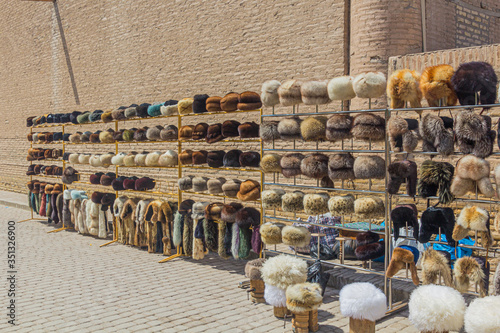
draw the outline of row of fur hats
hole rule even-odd
[[[62,132],[40,132],[36,133],[29,133],[27,136],[28,141],[30,142],[42,144],[45,143],[49,143],[65,141],[69,141],[70,134],[68,133],[63,134]]]
[[[156,183],[154,179],[147,177],[141,177],[141,178],[134,176],[130,177],[122,176],[116,177],[116,174],[111,172],[105,173],[100,172],[90,175],[89,180],[91,184],[99,184],[105,186],[111,186],[116,191],[132,190],[141,191],[145,191],[154,189]]]
[[[63,156],[63,151],[62,149],[52,148],[29,148],[28,150],[27,161],[44,160],[54,159],[58,159]]]
[[[72,153],[68,155],[68,162],[74,164],[89,164],[96,167],[107,167],[111,165],[126,166],[149,166],[153,167],[158,166],[162,167],[175,166],[178,164],[178,154],[173,150],[168,150],[165,152],[147,152],[145,151],[138,153],[134,151],[127,153],[122,152],[117,154],[111,153],[100,154]]]
[[[286,80],[282,83],[276,80],[270,80],[263,83],[261,90],[261,98],[264,105],[270,107],[279,104],[283,106],[290,106],[303,103],[307,105],[315,105],[326,104],[336,100],[349,100],[355,97],[366,98],[377,98],[384,94],[386,87],[386,76],[382,73],[369,72],[361,74],[355,77],[347,76],[338,77],[331,80],[313,81]]]
[[[213,168],[226,167],[259,167],[260,163],[260,153],[255,151],[243,152],[240,150],[236,149],[225,152],[221,150],[211,151],[206,151],[202,150],[200,151],[184,150],[179,156],[179,162],[183,165],[193,165],[208,164],[208,166]]]
[[[48,165],[32,164],[28,166],[28,171],[27,169],[26,175],[37,175],[39,174],[51,176],[62,176],[63,172],[63,168],[59,166],[53,165]]]
[[[288,226],[281,223],[266,222],[260,227],[260,231],[262,242],[267,245],[274,245],[282,243],[286,245],[300,247],[304,247],[309,245],[311,240],[311,235],[310,231],[306,227],[300,226]]]
[[[260,132],[260,136],[263,141],[270,141],[279,139],[284,140],[327,141],[335,142],[352,138],[367,141],[383,141],[385,138],[385,119],[373,113],[364,112],[353,117],[349,115],[342,114],[334,115],[329,118],[325,116],[318,115],[312,116],[302,119],[297,116],[286,118],[279,121],[266,121],[261,124]]]
[[[254,180],[247,180],[243,181],[236,179],[227,180],[222,177],[208,179],[208,177],[196,176],[186,176],[178,179],[178,185],[180,190],[185,191],[191,190],[195,192],[207,192],[210,194],[223,194],[229,197],[236,197],[242,201],[254,201],[260,199],[260,183]]]
[[[34,194],[46,194],[50,195],[53,194],[57,195],[62,193],[62,184],[58,184],[48,183],[42,181],[36,180],[32,180],[27,182],[27,187],[30,192]]]

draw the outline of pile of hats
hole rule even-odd
[[[116,191],[132,190],[139,191],[146,191],[154,189],[156,183],[154,179],[147,177],[141,177],[141,178],[134,176],[130,177],[122,176],[116,177],[116,174],[111,172],[105,173],[100,172],[90,175],[89,180],[91,184],[99,184],[105,186],[111,186]]]
[[[63,172],[63,168],[59,166],[53,165],[48,166],[48,165],[33,164],[28,166],[28,171],[27,169],[26,175],[36,175],[41,174],[51,176],[62,176]]]
[[[43,148],[29,148],[28,150],[27,161],[43,160],[50,159],[57,159],[63,156],[63,151],[62,149],[50,148],[45,149]]]
[[[187,125],[180,128],[179,135],[179,140],[204,140],[210,144],[215,143],[228,138],[235,137],[239,137],[243,139],[259,137],[259,124],[252,122],[248,122],[240,123],[234,120],[227,120],[222,123],[218,123],[210,125],[206,123],[199,123],[194,126],[192,125]]]
[[[227,180],[222,177],[208,179],[208,177],[196,176],[186,176],[179,179],[178,182],[179,189],[183,191],[187,191],[191,190],[198,193],[207,192],[214,195],[223,194],[224,196],[237,198],[242,201],[254,201],[260,199],[260,183],[254,180],[247,180],[243,181],[236,179]]]
[[[214,168],[225,167],[231,167],[235,168],[240,167],[259,167],[260,161],[260,156],[259,152],[251,151],[247,152],[243,152],[237,149],[226,152],[221,150],[213,151],[193,151],[188,149],[183,151],[179,156],[179,162],[183,165],[197,165],[206,164],[210,167]]]

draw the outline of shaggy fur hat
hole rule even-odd
[[[208,193],[213,194],[218,194],[223,193],[222,186],[226,181],[226,179],[221,177],[217,178],[214,178],[210,179],[207,181]]]
[[[142,103],[141,105],[137,106],[136,107],[136,113],[138,117],[144,118],[148,117],[148,112],[147,112],[150,105],[149,103]]]
[[[403,182],[406,182],[406,192],[409,196],[414,197],[417,192],[417,165],[414,161],[405,160],[403,161],[397,161],[390,164],[387,169],[390,177],[388,182],[387,189],[389,194],[398,194],[400,187]],[[450,184],[448,183],[448,189]]]
[[[465,154],[473,154],[480,158],[484,158],[490,155],[493,151],[493,145],[496,136],[496,132],[491,130],[491,118],[488,116],[484,116],[476,114],[471,110],[465,110],[457,114],[454,126],[455,137],[460,151]]]
[[[224,205],[221,212],[221,220],[227,223],[234,223],[236,219],[236,215],[238,211],[242,209],[243,207],[240,203],[232,202],[232,203]]]
[[[300,247],[308,246],[311,240],[311,235],[310,231],[306,227],[298,226],[285,226],[282,230],[282,240],[285,245]]]
[[[437,332],[460,331],[463,325],[466,306],[464,299],[459,292],[450,287],[435,285],[427,285],[419,287],[412,292],[408,305],[409,309],[409,319],[416,328],[422,332]]]
[[[458,291],[463,293],[468,291],[471,283],[476,283],[479,285],[480,293],[480,298],[488,295],[489,264],[486,266],[484,266],[485,262],[481,258],[473,257],[463,257],[458,259],[455,263],[453,270],[454,275],[455,279],[455,287]],[[486,275],[485,272],[485,267],[486,269]]]
[[[387,129],[392,148],[397,152],[405,151],[410,153],[414,151],[418,144],[420,137],[418,130],[419,125],[417,119],[405,119],[397,115],[393,115],[389,120],[387,124]]]
[[[295,213],[303,211],[304,207],[303,203],[305,194],[303,192],[299,191],[295,191],[293,192],[287,193],[281,196],[281,207],[283,211],[288,212],[295,212]],[[264,196],[264,192],[262,195]]]
[[[209,97],[208,95],[204,94],[199,94],[194,96],[192,105],[193,113],[206,113],[207,111],[206,106],[206,102]]]
[[[208,152],[204,150],[200,150],[202,151],[196,151],[192,153],[192,164],[196,165],[205,164],[207,161],[207,156]]]
[[[125,118],[133,118],[137,116],[137,114],[136,107],[129,107],[124,110],[124,114]]]
[[[310,178],[317,179],[321,179],[328,175],[328,162],[329,158],[325,155],[320,153],[313,153],[302,159],[301,164],[301,173],[306,176]]]
[[[237,198],[242,201],[251,201],[258,200],[260,197],[260,185],[257,181],[251,180],[247,180],[241,183],[239,192],[237,194]]]
[[[185,176],[187,177],[183,177],[178,180],[178,185],[180,190],[184,191],[192,189],[193,183],[192,184],[194,176]]]
[[[493,188],[489,177],[490,171],[490,167],[489,162],[473,155],[466,155],[458,161],[456,169],[456,175],[453,180],[451,187],[452,194],[458,197],[462,196],[469,192],[475,193],[477,184],[477,188],[485,197],[490,198],[494,196],[495,192]]]
[[[195,177],[192,179],[193,191],[196,192],[203,192],[207,190],[207,184],[208,178],[206,177]]]
[[[80,143],[81,141],[81,132],[77,132],[75,133],[70,135],[69,137],[69,141],[72,143]],[[44,134],[40,133],[38,137],[39,141],[40,139],[40,137]]]
[[[297,116],[286,118],[279,121],[277,130],[282,140],[297,140],[301,139],[301,124],[302,120],[298,117]]]
[[[285,193],[285,191],[281,189],[272,189],[268,190],[262,191],[262,205],[264,209],[273,209],[280,208],[282,204],[282,197]]]
[[[331,180],[335,180],[337,179],[344,180],[353,179],[355,178],[354,169],[353,169],[355,161],[354,157],[349,153],[342,153],[338,154],[334,154],[329,157],[328,166],[328,175]]]
[[[280,135],[278,131],[278,126],[279,122],[277,121],[263,121],[260,126],[260,138],[264,141],[272,141],[276,140],[280,138]]]
[[[394,227],[394,240],[397,240],[399,237],[399,232],[400,228],[404,228],[407,226],[413,228],[413,237],[418,241],[419,230],[418,217],[418,213],[416,205],[412,204],[408,204],[406,205],[399,205],[394,208],[391,212],[390,216]]]
[[[145,164],[145,166],[152,167],[159,166],[159,159],[161,155],[161,152],[157,151],[155,152],[153,152],[146,155]]]
[[[100,177],[100,184],[104,186],[111,186],[112,181],[116,178],[116,174],[111,172],[105,174]]]
[[[119,131],[115,131],[113,135],[113,140],[116,141],[123,141],[123,130],[117,130]]]
[[[194,130],[194,126],[192,125],[186,125],[181,127],[178,134],[179,134],[179,139],[182,140],[192,139],[193,132]]]
[[[222,98],[222,97],[217,96],[213,96],[206,99],[206,108],[208,112],[218,112],[222,111],[221,107],[220,106],[220,102]]]
[[[134,152],[130,152],[123,158],[123,162],[125,166],[135,166],[135,155],[138,153]]]
[[[385,212],[385,208],[384,201],[378,197],[364,197],[354,200],[354,208],[355,214],[362,218],[368,219],[377,218],[383,216]]]
[[[189,114],[193,112],[193,102],[194,102],[193,98],[186,98],[179,100],[177,105],[178,107],[178,113],[181,115],[185,114]]]
[[[79,154],[77,153],[71,153],[68,158],[69,163],[76,164],[80,163],[79,162]]]
[[[138,142],[147,141],[147,137],[146,135],[148,128],[149,127],[138,128],[134,133],[134,141]]]
[[[113,120],[122,120],[126,119],[124,111],[126,110],[124,109],[120,108],[112,111],[112,116]]]
[[[103,154],[99,157],[102,164],[102,165],[106,167],[112,164],[111,161],[114,155],[113,153],[105,153],[107,154]]]
[[[240,167],[240,160],[239,160],[242,153],[242,151],[236,149],[228,151],[224,156],[223,159],[223,166],[226,167]]]
[[[260,233],[262,240],[263,243],[267,245],[273,245],[282,243],[282,229],[283,229],[285,225],[281,223],[274,223],[268,222],[263,224],[260,228]]]
[[[304,155],[300,153],[288,153],[283,156],[280,161],[283,176],[289,178],[300,175],[301,173],[301,162],[304,158]]]
[[[223,159],[225,155],[225,152],[221,150],[217,150],[219,151],[212,151],[208,152],[207,157],[207,163],[209,167],[215,168],[222,167],[223,165]]]
[[[458,241],[468,236],[470,231],[477,231],[478,235],[481,239],[480,243],[482,247],[487,248],[493,245],[493,240],[490,229],[490,215],[485,209],[475,206],[466,206],[461,211],[457,219],[456,224],[453,230],[453,240]]]
[[[326,104],[330,102],[330,100],[327,88],[328,80],[322,81],[307,81],[302,84],[300,88],[303,103],[307,105],[315,105]]]
[[[496,88],[498,81],[498,79],[492,66],[485,62],[468,62],[460,65],[451,79],[451,83],[461,105],[471,105],[480,104],[476,102],[476,93],[480,93],[478,100],[481,104],[494,104],[496,100]]]
[[[220,100],[220,106],[222,111],[229,112],[235,111],[238,109],[239,95],[238,93],[231,92],[227,94]]]
[[[259,167],[260,163],[260,154],[257,152],[252,151],[248,152],[240,153],[239,160],[241,167]]]
[[[160,111],[162,115],[167,116],[174,115],[178,114],[178,101],[176,100],[169,100],[165,102],[163,106],[160,107]]]
[[[290,106],[302,103],[301,88],[302,82],[297,80],[287,80],[282,83],[278,89],[279,98],[281,106]]]
[[[147,177],[143,177],[138,179],[135,181],[135,190],[140,191],[145,191],[154,189],[156,183],[154,179]]]
[[[163,127],[159,125],[147,129],[146,134],[146,138],[151,141],[160,140],[160,133],[162,129],[163,131]]]
[[[277,172],[281,172],[281,164],[280,166],[281,157],[280,155],[273,153],[266,153],[262,158],[260,164],[262,170],[266,173]],[[500,171],[499,174],[500,176]]]
[[[310,311],[317,310],[321,304],[323,300],[322,293],[322,289],[318,283],[314,283],[306,282],[307,283],[296,284],[289,287],[286,291],[286,297],[287,299],[286,304],[288,309],[294,313],[301,313]]]
[[[133,141],[134,139],[134,134],[137,129],[133,128],[132,129],[128,129],[124,130],[122,136],[124,141],[129,142]],[[90,138],[92,139],[92,135]]]
[[[124,164],[123,160],[127,154],[123,152],[122,152],[112,157],[111,162],[114,165],[124,166]]]
[[[232,197],[237,197],[237,192],[238,194],[241,185],[241,181],[237,179],[231,179],[223,184],[222,187],[222,192],[223,190],[225,196]]]
[[[215,143],[224,139],[223,135],[222,134],[222,124],[218,123],[217,124],[213,124],[209,126],[207,131],[206,142],[210,144]]]
[[[340,291],[339,296],[340,308],[341,314],[345,317],[361,320],[366,320],[374,322],[384,317],[387,307],[387,298],[383,292],[373,284],[365,282],[356,282],[344,286]]]
[[[193,151],[188,149],[189,150],[184,150],[179,156],[179,158],[180,164],[185,165],[187,165],[192,164],[193,160],[192,157]]]
[[[160,139],[164,141],[176,141],[178,138],[178,128],[174,125],[168,125],[160,131]]]
[[[173,150],[167,150],[166,152],[159,157],[158,164],[160,166],[176,166],[178,163],[178,153]]]
[[[450,106],[454,106],[457,102],[457,97],[454,91],[454,89],[451,83],[451,79],[454,74],[454,70],[452,66],[445,64],[427,67],[423,72],[420,78],[420,88],[430,107],[436,107],[440,106],[439,100],[446,99],[443,105]]]
[[[436,196],[439,189],[439,203],[448,204],[453,201],[454,197],[451,191],[451,183],[455,168],[450,163],[444,162],[436,162],[431,160],[427,160],[422,163],[420,171],[420,178],[418,181],[418,194],[424,198],[432,196]]]
[[[355,159],[353,167],[355,178],[360,179],[384,179],[386,173],[385,160],[379,156],[373,155],[360,155]]]
[[[264,105],[265,106],[272,107],[280,103],[279,97],[278,90],[281,85],[280,81],[274,80],[270,80],[265,82],[264,82],[261,89],[261,99]]]
[[[334,100],[348,100],[353,99],[356,95],[353,88],[353,82],[354,78],[350,76],[341,76],[330,80],[327,87],[329,99],[333,101]]]
[[[354,138],[367,141],[371,140],[374,141],[381,141],[385,140],[385,119],[377,115],[370,113],[362,113],[355,116],[353,120],[353,126],[351,132]]]
[[[289,286],[305,282],[307,278],[307,261],[285,254],[280,254],[280,255],[267,259],[260,270],[265,283],[286,290]]]
[[[390,109],[405,108],[405,102],[408,102],[412,108],[420,108],[421,106],[422,93],[419,86],[420,80],[420,74],[412,70],[407,69],[397,70],[389,77],[387,85],[387,95],[391,100]]]
[[[238,126],[238,132],[240,137],[243,138],[254,138],[259,137],[259,124],[258,124],[254,122],[246,122]]]
[[[327,120],[326,127],[326,139],[333,142],[339,141],[352,138],[351,130],[353,123],[353,117],[346,115],[334,115]]]
[[[260,224],[260,211],[252,207],[246,207],[241,209],[236,212],[235,221],[236,225],[237,223],[240,228],[248,228],[252,227],[257,226]]]
[[[443,277],[444,282],[446,286],[453,287],[450,257],[449,253],[435,250],[431,246],[423,252],[421,264],[422,268],[422,283],[425,285],[438,283],[439,276]]]
[[[383,240],[381,241],[357,246],[355,250],[356,259],[364,261],[373,260],[382,257],[385,253],[385,244]]]
[[[498,315],[498,309],[500,305],[500,297],[496,296],[489,296],[484,298],[476,298],[471,302],[466,310],[464,318],[465,324],[465,331],[471,333],[493,333],[498,332],[500,325],[500,318]]]
[[[377,234],[373,232],[369,231],[365,232],[357,233],[356,238],[356,242],[357,246],[360,246],[378,242],[380,240],[380,236]]]
[[[387,83],[386,78],[384,74],[380,72],[370,72],[366,73],[363,73],[355,77],[353,81],[353,89],[357,97],[362,98],[377,98],[381,96],[385,93]]]
[[[239,98],[238,102],[237,107],[240,110],[254,110],[259,109],[262,107],[262,103],[259,94],[255,92],[250,91],[246,91],[240,94],[239,93]]]
[[[431,113],[427,113],[422,118],[419,124],[419,132],[423,141],[422,150],[426,152],[437,152],[445,156],[452,154],[454,149],[453,119],[448,117],[440,117]]]
[[[265,284],[264,293],[264,298],[267,304],[268,304],[274,307],[285,307],[286,305],[286,290],[284,289],[279,288],[269,284]]]
[[[329,196],[327,192],[319,192],[321,193],[310,194],[306,194],[303,201],[304,209],[305,213],[309,215],[319,215],[324,214],[328,212],[328,204]]]
[[[427,243],[431,238],[433,234],[439,234],[439,230],[446,235],[446,238],[449,245],[453,247],[455,246],[455,242],[452,236],[455,223],[455,216],[452,208],[446,207],[433,207],[431,206],[424,211],[421,216],[420,222],[421,222],[419,233],[418,241],[421,243]]]
[[[64,184],[71,184],[75,181],[78,181],[79,177],[79,175],[77,171],[71,167],[66,167],[63,172],[61,179]]]
[[[411,273],[411,277],[413,282],[417,287],[420,283],[416,266],[415,261],[414,254],[409,250],[400,247],[396,247],[393,251],[390,263],[387,269],[386,274],[387,277],[391,278],[397,274],[401,269],[405,268],[408,263],[408,265]]]
[[[261,275],[260,270],[266,259],[264,258],[259,258],[247,262],[245,266],[245,277],[249,278],[251,280],[262,280],[262,276]]]
[[[326,129],[327,117],[323,116],[313,116],[305,118],[300,125],[301,135],[303,140],[308,141],[321,141],[326,140]]]
[[[113,121],[112,112],[113,111],[105,111],[107,112],[103,112],[103,114],[101,116],[101,120],[105,123],[111,122]]]
[[[332,216],[340,216],[349,215],[354,213],[354,196],[349,194],[344,196],[333,196],[329,199],[328,204],[328,208]]]

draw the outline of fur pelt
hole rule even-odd
[[[262,205],[264,209],[273,209],[280,208],[282,204],[282,198],[285,193],[285,191],[281,189],[272,189],[268,190],[264,190],[261,195]]]
[[[454,70],[452,66],[445,64],[433,66],[425,68],[420,78],[420,88],[430,107],[438,107],[440,105],[439,101],[444,99],[444,103],[440,106],[455,106],[457,102],[457,97],[451,83],[451,79],[454,74]]]
[[[278,126],[279,122],[277,121],[263,121],[260,126],[259,134],[261,139],[264,141],[271,141],[276,140],[280,138],[280,135],[278,131]]]
[[[134,245],[135,227],[136,229],[135,222],[135,217],[137,206],[139,199],[135,198],[126,200],[120,214],[120,217],[123,222],[124,231],[123,232],[123,236],[124,244],[130,245]]]
[[[238,258],[241,259],[246,259],[248,258],[250,254],[251,246],[252,230],[250,228],[246,228],[242,227],[236,223],[234,225],[238,225],[239,233],[238,254]]]
[[[301,173],[306,176],[310,178],[317,179],[321,179],[328,175],[328,161],[329,159],[327,155],[320,153],[314,153],[305,157],[301,162]]]
[[[455,279],[455,287],[458,291],[462,292],[466,292],[468,290],[471,283],[477,283],[480,288],[480,293],[482,297],[486,296],[488,291],[485,289],[485,285],[484,281],[486,277],[484,272],[479,262],[475,258],[471,257],[463,257],[458,259],[455,263],[453,271]]]
[[[436,162],[431,160],[427,160],[422,163],[420,170],[420,178],[417,186],[419,195],[424,198],[438,195],[439,190],[439,202],[443,204],[448,204],[453,201],[454,197],[451,190],[452,179],[455,169],[449,162]]]
[[[387,96],[391,99],[390,108],[394,109],[403,108],[405,107],[405,102],[408,102],[412,108],[420,108],[421,106],[422,93],[419,86],[420,80],[420,74],[412,70],[406,69],[396,70],[389,78],[387,86]]]
[[[484,104],[494,104],[496,100],[496,88],[498,81],[498,79],[492,66],[485,62],[468,62],[460,65],[451,79],[452,84],[459,101],[461,105],[469,105]],[[478,91],[481,95],[477,98],[476,98]]]
[[[330,100],[327,88],[328,81],[325,80],[321,81],[307,81],[302,84],[300,89],[303,103],[307,105],[317,105],[326,104],[330,102]]]
[[[380,236],[377,234],[373,232],[369,231],[365,232],[361,232],[356,235],[356,244],[357,246],[361,246],[369,244],[378,242],[380,240]]]
[[[451,187],[451,192],[456,196],[462,196],[469,192],[475,193],[476,185],[477,183],[477,188],[484,196],[489,198],[493,197],[495,193],[489,177],[490,170],[490,166],[489,162],[481,158],[479,158],[473,155],[466,155],[458,161],[456,169],[456,175],[453,180]]]
[[[445,285],[453,288],[453,283],[451,271],[451,264],[449,258],[442,252],[435,250],[431,247],[429,247],[423,252],[421,265],[422,267],[422,282],[424,285],[433,284],[437,284],[440,275],[442,277]]]
[[[286,304],[288,309],[294,313],[300,313],[310,311],[317,310],[321,304],[323,300],[322,293],[322,289],[318,283],[314,283],[306,282],[307,283],[296,284],[289,287],[286,291]]]
[[[230,257],[227,253],[226,248],[226,238],[227,234],[228,226],[225,222],[221,221],[220,221],[218,225],[218,239],[217,250],[218,254],[221,258],[226,259]]]
[[[331,196],[328,202],[328,206],[330,213],[334,216],[340,216],[349,215],[354,213],[354,196],[349,194],[344,196]]]
[[[354,78],[353,83],[353,89],[357,97],[362,98],[377,98],[381,96],[385,93],[387,82],[386,78],[384,74],[380,72],[369,72],[360,74]]]
[[[448,244],[453,247],[455,246],[455,242],[452,237],[453,229],[455,222],[455,216],[452,208],[446,207],[433,207],[431,206],[424,211],[421,216],[421,224],[419,230],[419,234],[418,241],[421,243],[428,243],[433,234],[438,234],[440,229],[446,236]]]
[[[286,305],[286,290],[266,283],[265,286],[264,293],[264,297],[267,303],[272,306],[275,307],[285,307]]]
[[[231,226],[232,229],[231,234],[231,253],[234,259],[240,259],[239,256],[239,249],[240,241],[239,226],[235,223],[234,222]]]
[[[418,129],[418,121],[414,119],[405,119],[397,115],[392,115],[387,124],[387,130],[389,135],[389,139],[393,150],[400,152],[403,151],[410,153],[414,151],[417,146],[420,139],[420,135]]]
[[[185,255],[192,256],[193,254],[193,247],[194,227],[194,223],[191,214],[186,214],[183,219],[182,241],[182,245],[183,251]]]
[[[381,198],[377,197],[362,197],[354,200],[354,210],[355,214],[361,218],[368,219],[377,218],[383,216],[385,208],[384,202]]]
[[[330,155],[328,163],[328,175],[331,180],[347,180],[355,178],[354,169],[353,169],[355,161],[354,157],[349,153],[342,153],[338,154]]]
[[[339,115],[334,115],[329,118],[326,125],[326,139],[332,142],[334,142],[346,139],[350,139],[352,136],[351,131],[353,123],[353,118],[349,115],[345,115],[341,114]]]
[[[282,229],[283,229],[285,225],[280,223],[276,223],[266,222],[260,228],[260,232],[261,238],[263,243],[267,245],[273,245],[282,243]]]
[[[357,96],[353,88],[353,82],[354,78],[351,76],[342,76],[340,77],[336,77],[329,81],[327,86],[328,94],[330,100],[348,100],[352,99]]]
[[[267,259],[261,269],[262,277],[265,283],[286,290],[286,288],[292,285],[306,282],[307,276],[307,261],[285,254],[280,254],[280,255]]]
[[[261,91],[261,95],[260,96],[264,106],[272,107],[280,103],[279,97],[278,90],[281,85],[280,81],[274,80],[270,80],[265,82],[262,85]]]
[[[297,140],[301,139],[301,124],[302,120],[298,117],[294,116],[296,117],[291,117],[283,119],[279,121],[277,129],[281,139],[284,140]]]
[[[411,277],[414,285],[418,286],[420,282],[419,280],[416,266],[413,253],[407,249],[396,247],[393,251],[391,260],[387,269],[386,274],[387,277],[391,278],[408,265],[411,273]]]
[[[490,296],[483,298],[476,298],[470,303],[465,313],[464,320],[465,325],[464,327],[466,332],[471,333],[498,333],[500,330],[500,317],[498,314],[498,309],[500,306],[500,296]]]
[[[423,141],[422,150],[426,152],[437,152],[444,156],[448,156],[454,152],[454,142],[453,123],[453,119],[448,117],[440,117],[431,113],[427,113],[422,118],[419,124],[419,132]]]
[[[177,247],[181,245],[182,241],[182,237],[183,231],[182,233],[183,225],[183,215],[178,212],[176,212],[174,216],[173,227],[173,243],[175,247]]]
[[[205,244],[208,250],[214,252],[218,252],[218,224],[212,220],[205,218],[203,221],[204,238]]]
[[[486,210],[477,206],[466,206],[461,211],[457,219],[453,232],[453,240],[458,241],[468,236],[469,231],[476,231],[481,239],[480,243],[482,247],[488,248],[493,245],[493,240],[490,229],[490,215]]]
[[[284,194],[281,198],[281,207],[284,212],[296,212],[294,213],[300,212],[304,209],[303,202],[304,197],[304,193],[300,191],[293,191],[295,192],[291,192]]]
[[[407,160],[402,161],[398,161],[391,163],[388,167],[389,179],[387,187],[389,194],[398,194],[400,187],[403,182],[406,182],[406,192],[409,196],[414,197],[417,191],[417,166],[415,162]]]
[[[460,331],[463,325],[466,306],[465,301],[461,294],[457,291],[450,287],[435,285],[426,285],[419,287],[412,292],[409,302],[409,319],[416,328],[422,332],[437,332]]]
[[[266,173],[277,172],[281,172],[281,164],[280,166],[281,157],[280,155],[273,153],[266,153],[268,154],[264,154],[261,160],[260,165],[262,170]]]
[[[493,278],[493,295],[500,296],[500,264],[498,264]]]
[[[234,223],[236,220],[236,213],[244,207],[241,204],[236,202],[231,202],[233,203],[225,204],[223,207],[221,213],[221,220],[228,223]]]
[[[399,238],[399,234],[400,228],[404,228],[407,226],[413,228],[413,238],[418,239],[419,232],[418,215],[416,206],[413,204],[408,205],[400,205],[396,207],[391,211],[390,216],[393,224],[394,230],[394,240],[397,240]]]
[[[302,99],[301,90],[302,82],[297,80],[286,80],[281,84],[277,90],[278,92],[280,104],[283,106],[290,106],[302,103]]]
[[[385,164],[385,160],[379,156],[375,155],[360,155],[355,159],[353,167],[355,178],[360,179],[384,179],[386,173]]]
[[[305,157],[303,154],[299,153],[288,153],[283,156],[280,161],[283,176],[289,178],[300,175],[301,173],[301,162]]]
[[[306,194],[303,201],[304,209],[305,213],[309,215],[317,215],[324,214],[328,212],[328,204],[329,196],[327,192],[320,193]]]
[[[305,227],[299,226],[285,226],[282,230],[282,240],[284,244],[297,247],[304,247],[310,244],[311,236],[310,230]]]
[[[264,258],[257,258],[259,259],[249,260],[245,266],[245,277],[249,278],[251,280],[262,280],[262,278],[260,270],[264,263],[266,259]]]
[[[373,284],[365,282],[357,282],[346,285],[339,291],[340,312],[345,317],[362,320],[376,321],[384,316],[387,308],[387,298],[383,292]]]
[[[385,120],[381,117],[372,113],[362,113],[355,116],[353,120],[353,125],[351,131],[352,136],[357,139],[368,141],[383,141],[385,138]]]
[[[456,141],[460,151],[465,154],[473,154],[480,158],[484,158],[492,154],[493,148],[493,144],[496,136],[496,132],[491,130],[491,117],[475,114],[473,110],[465,110],[458,113],[454,122],[454,129]]]

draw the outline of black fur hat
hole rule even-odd
[[[243,151],[236,149],[228,151],[224,156],[223,161],[223,166],[226,167],[240,167],[241,165],[239,160],[240,156],[242,152]]]
[[[206,105],[206,100],[210,97],[206,94],[199,94],[194,96],[193,101],[192,107],[193,109],[193,113],[205,113],[207,112]]]
[[[453,119],[448,117],[440,117],[431,113],[427,113],[422,118],[419,124],[419,132],[423,140],[422,149],[425,152],[437,152],[445,156],[449,155],[454,152]]]
[[[249,152],[245,152],[241,154],[240,153],[239,160],[241,167],[259,167],[260,165],[260,154],[257,152],[251,151]]]
[[[355,175],[353,169],[355,160],[353,156],[349,153],[342,153],[338,154],[330,155],[328,165],[328,175],[331,180],[344,180],[355,179]]]
[[[187,199],[187,200],[182,201],[179,206],[178,211],[181,215],[185,215],[189,213],[192,209],[193,204],[194,206],[195,201],[191,199]]]
[[[356,258],[363,261],[372,260],[379,258],[385,254],[385,245],[384,241],[379,241],[381,242],[376,242],[364,245],[358,246],[356,247],[355,252]]]
[[[73,111],[70,115],[70,122],[72,122],[74,124],[78,124],[78,122],[77,117],[81,114],[83,113],[78,111]]]
[[[418,130],[418,120],[414,119],[405,119],[397,115],[392,115],[387,124],[387,128],[391,145],[394,150],[398,152],[402,151],[409,152],[413,152],[416,147],[417,147],[420,136]]]
[[[397,240],[399,238],[399,234],[400,228],[405,228],[405,226],[412,227],[413,229],[413,237],[418,241],[419,230],[418,217],[418,213],[416,205],[412,204],[408,204],[406,205],[399,205],[394,208],[391,212],[390,216],[393,224],[394,234],[394,240]]]
[[[447,241],[450,246],[455,247],[455,242],[452,237],[453,233],[453,229],[455,224],[455,216],[452,208],[446,207],[433,207],[431,206],[425,210],[422,214],[421,219],[421,226],[419,230],[419,234],[418,241],[421,243],[427,243],[431,238],[432,234],[438,234],[440,229],[446,236]]]
[[[235,221],[241,229],[242,228],[248,228],[252,226],[258,226],[260,223],[260,212],[256,209],[252,207],[246,207],[241,209],[236,212]]]
[[[207,131],[206,142],[210,144],[223,140],[224,138],[222,134],[222,124],[218,123],[217,124],[213,124],[209,126]]]
[[[224,151],[220,150],[216,151],[212,151],[208,152],[207,157],[207,163],[209,167],[216,168],[223,166],[223,161],[225,153]]]
[[[402,183],[406,181],[406,192],[409,196],[414,197],[417,191],[417,164],[412,161],[407,160],[403,161],[398,161],[391,163],[388,167],[388,172],[390,178],[388,184],[388,194],[397,194],[399,190]]]
[[[439,189],[439,202],[443,204],[448,204],[454,200],[454,197],[450,189],[455,168],[449,162],[436,162],[431,160],[427,160],[422,163],[420,170],[420,178],[418,181],[418,194],[424,198],[432,196],[436,196]]]
[[[315,179],[321,179],[324,177],[328,176],[328,162],[329,158],[325,154],[317,153],[313,153],[304,158],[301,162],[301,173],[306,176]]]
[[[365,232],[357,233],[356,238],[356,242],[357,246],[367,245],[368,244],[377,242],[380,240],[380,236],[377,234],[373,232],[369,231]]]
[[[493,151],[493,144],[496,136],[496,132],[491,130],[491,119],[489,116],[476,114],[471,110],[466,110],[457,114],[454,124],[454,129],[456,141],[460,151],[465,154],[473,154],[480,158],[484,158],[490,155]]]
[[[451,79],[451,83],[453,87],[461,105],[469,105],[484,104],[494,104],[496,100],[496,88],[498,81],[498,79],[492,66],[485,62],[468,62],[460,65]],[[481,93],[476,103],[476,94]]]

